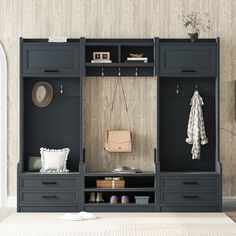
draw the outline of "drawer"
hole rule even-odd
[[[25,192],[21,192],[21,196],[20,200],[22,204],[62,204],[74,204],[78,202],[78,196],[76,192],[45,192],[29,192],[23,191]]]
[[[187,44],[177,43],[160,43],[160,75],[169,75],[174,74],[182,76],[192,76],[196,75],[196,76],[201,74],[207,76],[213,75],[212,76],[216,75],[217,66],[216,43],[191,43]]]
[[[39,178],[21,178],[21,182],[20,180],[22,190],[23,189],[38,190],[54,190],[52,189],[58,190],[62,190],[69,189],[73,190],[78,188],[78,178],[74,177],[68,177],[64,178],[58,177],[41,177]]]
[[[27,43],[23,45],[23,74],[49,74],[47,75],[56,74],[79,74],[79,43],[65,43],[61,44],[51,43]]]
[[[161,180],[161,190],[183,190],[206,189],[217,189],[218,187],[218,178],[216,177],[195,177],[197,178],[191,177],[162,177]]]
[[[216,205],[216,204],[218,200],[218,196],[217,192],[202,192],[198,191],[194,192],[187,191],[189,192],[162,192],[161,195],[161,203],[165,205],[172,204],[194,205],[197,204],[201,205],[202,204],[212,205]]]

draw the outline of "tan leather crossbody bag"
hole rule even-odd
[[[109,152],[132,152],[132,145],[131,132],[129,131],[107,131],[107,137],[105,145],[105,150],[107,150]]]

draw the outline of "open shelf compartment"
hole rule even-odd
[[[216,91],[215,87],[216,81],[213,77],[200,79],[187,77],[185,78],[165,78],[161,77],[159,86],[160,92],[159,106],[160,112],[160,146],[159,150],[160,154],[160,167],[162,172],[214,172],[216,169],[216,138],[215,140],[217,127],[216,122]],[[209,142],[205,145],[201,145],[201,156],[199,160],[193,160],[191,152],[192,146],[186,143],[188,122],[190,110],[191,109],[190,102],[194,92],[196,89],[196,85],[200,95],[203,99],[204,104],[202,108],[203,112],[206,134]],[[176,93],[177,87],[178,85],[178,93]]]
[[[80,142],[79,137],[79,133],[80,129],[78,120],[80,119],[80,108],[78,105],[80,101],[79,91],[81,82],[78,78],[54,78],[50,77],[46,78],[34,77],[28,77],[23,79],[24,95],[24,119],[23,132],[24,146],[23,150],[24,160],[24,171],[28,171],[28,160],[29,156],[40,156],[40,148],[42,147],[54,149],[61,149],[67,147],[70,149],[67,165],[68,170],[72,172],[79,172],[79,158],[80,152],[78,143]],[[53,97],[51,103],[46,107],[42,108],[35,105],[32,100],[32,90],[34,85],[40,81],[46,81],[53,87]],[[61,86],[63,86],[63,93],[60,92]],[[61,128],[66,125],[66,128]]]

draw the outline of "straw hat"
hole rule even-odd
[[[46,107],[51,103],[53,96],[53,89],[50,83],[49,83],[45,81],[40,81],[35,84],[32,91],[32,99],[34,104],[39,107]]]

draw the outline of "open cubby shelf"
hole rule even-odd
[[[80,112],[78,104],[80,98],[79,94],[80,80],[73,78],[44,78],[43,80],[50,83],[53,89],[53,98],[49,106],[42,108],[35,106],[32,100],[32,91],[33,87],[37,82],[42,81],[42,79],[37,77],[32,77],[28,78],[24,78],[22,82],[24,93],[24,131],[23,129],[24,137],[23,155],[25,156],[25,161],[24,170],[27,171],[28,165],[28,156],[40,156],[39,149],[43,147],[54,149],[60,149],[68,146],[70,150],[67,167],[71,172],[78,172],[79,154],[80,150],[78,145],[79,139],[78,130],[79,132],[79,125],[78,123]],[[64,93],[60,94],[60,85],[63,84]],[[62,128],[66,122],[66,128]]]
[[[137,176],[133,175],[131,176],[125,175],[127,176],[122,176],[122,178],[125,182],[125,189],[128,188],[141,188],[139,189],[146,188],[154,188],[155,184],[155,176],[141,175]],[[96,188],[96,180],[102,180],[105,178],[101,176],[85,176],[85,188]],[[107,177],[110,177],[108,174]]]
[[[222,211],[222,175],[219,146],[219,90],[220,79],[219,66],[220,62],[219,53],[219,38],[213,39],[200,39],[193,43],[188,39],[160,39],[156,37],[147,39],[92,39],[80,38],[70,39],[65,43],[49,43],[47,39],[20,39],[20,160],[18,164],[17,192],[17,211],[102,211],[106,212],[185,211]],[[154,117],[150,109],[155,109],[155,132],[153,127],[148,127],[149,136],[155,138],[150,147],[143,134],[142,144],[146,149],[141,148],[134,150],[137,155],[136,165],[143,164],[143,170],[155,170],[138,173],[115,173],[101,170],[111,170],[115,164],[119,164],[133,163],[134,158],[124,161],[119,155],[116,163],[112,161],[103,153],[87,152],[84,148],[89,141],[88,134],[100,139],[101,128],[99,122],[106,122],[105,116],[94,116],[91,111],[98,111],[103,114],[102,108],[110,104],[94,104],[90,96],[107,99],[103,89],[111,89],[113,78],[102,79],[106,76],[146,77],[132,80],[130,84],[125,84],[130,78],[123,79],[124,86],[128,85],[126,90],[140,98],[138,103],[130,96],[128,102],[133,113],[137,105],[139,110],[144,111],[143,105],[148,106],[147,117],[151,119]],[[199,160],[192,160],[191,151],[192,146],[186,143],[191,96],[197,88],[204,101],[203,111],[206,134],[209,140],[208,144],[201,147],[201,156]],[[67,165],[69,172],[53,174],[28,171],[28,164],[29,156],[39,156],[40,147],[59,149],[67,147],[70,149]],[[35,106],[32,100],[32,88],[38,81],[45,81],[51,84],[53,91],[53,99],[49,106],[42,108]],[[105,177],[121,177],[125,182],[124,188],[97,188],[96,180],[104,180]],[[156,103],[151,105],[144,95],[150,93],[146,90],[132,91],[141,87],[136,85],[141,81],[143,87],[148,88],[147,83],[154,81],[156,86],[156,94],[151,90],[150,94]],[[92,63],[94,52],[109,52],[112,63]],[[140,124],[143,119],[142,111],[139,115],[132,114],[135,133],[141,132],[147,127]],[[148,59],[147,63],[126,61],[130,53],[141,54]],[[110,204],[110,198],[115,195],[120,199],[125,194],[129,199],[129,204]],[[105,203],[89,202],[91,193],[102,194]],[[136,196],[150,197],[148,204],[136,204]],[[98,137],[91,129],[95,123],[100,128]],[[99,160],[95,158],[100,155],[107,159],[98,165]],[[92,84],[93,78],[85,77],[99,77],[96,82]],[[100,88],[97,83],[101,81],[105,82]],[[145,154],[147,150],[152,152],[153,156]],[[96,147],[97,143],[92,140],[92,144]]]
[[[97,40],[97,42],[89,42],[85,44],[86,59],[85,62],[86,72],[86,76],[118,76],[118,72],[120,72],[121,76],[154,76],[154,41],[146,40],[139,40],[135,43],[130,40],[127,40],[127,44],[122,40],[119,39],[115,40],[115,38],[112,42],[108,41],[101,41]],[[91,63],[91,60],[93,60],[93,52],[110,52],[110,59],[113,63]],[[127,62],[127,57],[130,57],[130,53],[136,54],[143,54],[143,57],[148,57],[148,63],[138,62]]]
[[[215,171],[215,152],[216,142],[214,138],[216,134],[215,103],[215,88],[216,78],[202,78],[200,79],[187,77],[183,79],[179,78],[160,78],[160,85],[159,83],[160,95],[159,105],[160,113],[160,159],[160,165],[161,171],[203,171]],[[192,160],[191,155],[191,151],[192,145],[187,144],[184,140],[188,137],[186,132],[187,128],[190,109],[190,101],[193,93],[196,89],[196,86],[204,101],[204,106],[202,107],[206,130],[206,134],[209,140],[208,144],[201,147],[201,156],[200,160]],[[179,86],[179,94],[176,93],[177,86]],[[172,148],[169,148],[168,143],[169,142]],[[174,134],[178,134],[178,139]]]
[[[119,201],[120,201],[121,197],[125,195],[126,196],[128,196],[129,200],[129,204],[131,204],[140,205],[135,203],[135,196],[148,196],[149,198],[148,203],[146,204],[142,204],[145,205],[154,204],[155,202],[155,195],[154,191],[137,191],[135,190],[131,192],[120,191],[104,192],[101,191],[104,201],[104,203],[90,202],[89,203],[90,192],[85,192],[85,203],[96,204],[98,204],[97,205],[106,203],[110,204],[110,199],[112,195],[113,196],[117,196],[118,200]],[[126,205],[119,202],[117,204],[111,204],[112,205]]]

